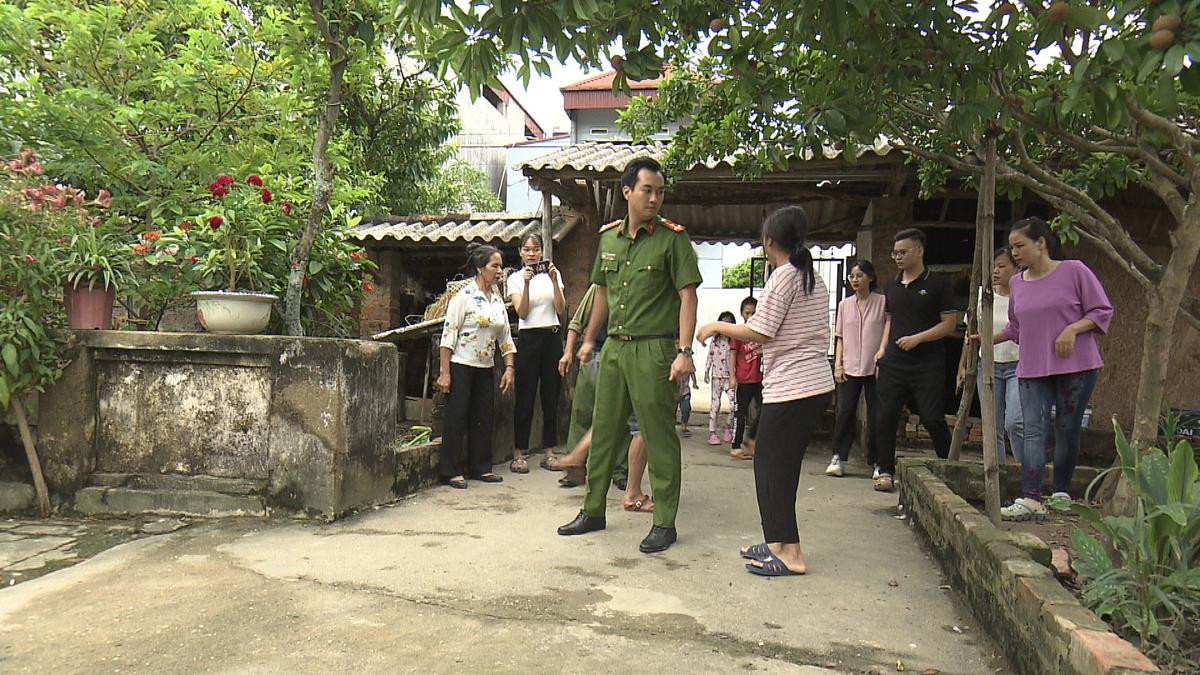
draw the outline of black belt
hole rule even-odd
[[[543,327],[521,328],[518,332],[541,331],[548,331],[556,333],[560,331],[560,326],[545,326]]]
[[[651,335],[637,336],[623,335],[609,334],[608,338],[623,342],[634,341],[669,339],[673,340],[677,339],[678,335]]]

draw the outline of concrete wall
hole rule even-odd
[[[621,129],[617,120],[619,111],[615,109],[581,109],[568,112],[572,122],[572,141],[576,143],[587,141],[629,141],[631,137]],[[680,121],[675,121],[670,123],[666,131],[653,135],[652,139],[662,141],[669,140],[680,127]]]
[[[51,490],[67,497],[87,483],[92,473],[107,473],[239,479],[261,482],[269,505],[328,516],[391,498],[395,472],[395,454],[397,353],[393,345],[350,340],[146,332],[78,331],[79,353],[59,381],[42,396],[37,442]]]

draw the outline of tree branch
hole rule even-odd
[[[1162,132],[1169,138],[1179,154],[1185,170],[1188,175],[1192,177],[1191,189],[1195,191],[1200,190],[1200,182],[1197,178],[1197,168],[1193,152],[1193,146],[1195,142],[1187,138],[1177,124],[1148,110],[1142,106],[1130,92],[1124,91],[1123,100],[1126,108],[1132,117],[1146,127]]]

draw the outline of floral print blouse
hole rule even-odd
[[[493,368],[495,363],[494,354],[496,344],[500,345],[502,356],[517,352],[512,338],[507,309],[499,292],[494,289],[490,301],[476,283],[472,282],[465,285],[449,302],[441,339],[440,347],[452,350],[451,362],[477,368]]]
[[[730,349],[730,339],[724,336],[714,336],[707,351],[706,373],[710,380],[724,379],[728,380],[730,376],[728,365],[728,360]]]

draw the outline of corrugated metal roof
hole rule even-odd
[[[524,170],[539,171],[548,170],[555,171],[570,170],[602,173],[623,170],[626,164],[635,158],[648,156],[660,160],[665,155],[668,144],[664,142],[654,142],[642,144],[623,142],[599,141],[589,141],[568,146],[527,161],[515,167]],[[881,137],[873,145],[860,147],[856,152],[857,158],[869,153],[881,156],[888,154],[895,148],[888,139]],[[818,159],[840,159],[843,154],[842,150],[827,145],[823,150],[821,158],[815,157],[811,152],[796,158],[803,160]],[[706,162],[702,165],[709,169],[734,166],[735,160],[730,157]]]
[[[448,243],[476,241],[510,243],[517,242],[529,232],[540,232],[542,225],[542,215],[536,212],[521,213],[482,213],[439,216],[384,216],[365,221],[353,229],[352,236],[359,241],[385,241],[423,243]],[[577,222],[578,218],[556,215],[552,226],[554,241],[560,241]]]
[[[560,92],[597,91],[612,91],[617,72],[614,70],[610,70],[584,79],[560,88]],[[628,84],[631,90],[658,89],[670,71],[669,67],[666,73],[658,77],[646,80],[629,80]]]

